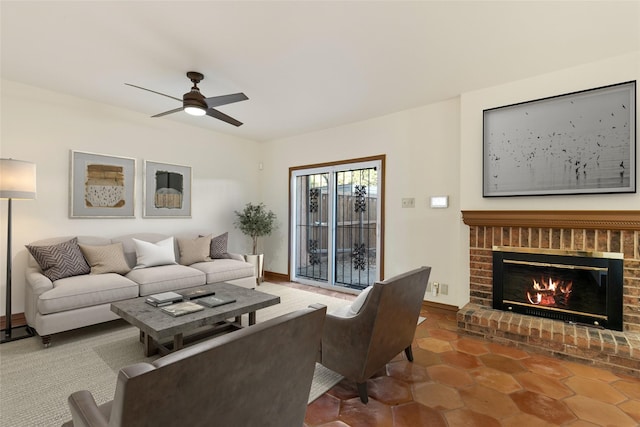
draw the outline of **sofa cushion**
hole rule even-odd
[[[210,259],[224,259],[229,258],[227,246],[228,246],[228,231],[222,234],[211,239],[210,250]]]
[[[201,271],[206,274],[206,283],[213,283],[222,282],[239,278],[250,277],[254,275],[254,265],[249,263],[232,259],[215,259],[211,261],[192,264],[190,267]]]
[[[63,278],[86,274],[90,273],[90,268],[85,259],[79,247],[77,238],[75,237],[70,240],[49,246],[40,246],[26,245],[26,247],[37,262],[46,277],[53,281]]]
[[[133,268],[135,269],[158,266],[172,264],[176,264],[174,248],[174,241],[173,236],[155,243],[148,242],[134,238],[132,239],[135,245],[137,260],[136,266]]]
[[[100,274],[109,273],[126,274],[131,270],[124,256],[123,247],[121,243],[113,243],[115,244],[94,246],[86,245],[79,245],[81,250],[89,264],[91,268],[91,274]]]
[[[38,312],[43,315],[92,306],[138,297],[138,285],[132,281],[120,275],[113,273],[107,273],[98,275],[92,275],[88,274],[60,279],[54,282],[54,288],[41,294],[37,302]]]
[[[210,261],[210,255],[211,235],[203,236],[193,239],[181,238],[177,238],[180,256],[179,262],[183,265],[190,265],[199,262]]]
[[[135,282],[139,285],[139,295],[143,296],[168,291],[172,291],[202,285],[206,283],[206,277],[203,272],[187,266],[179,265],[167,265],[150,268],[134,269],[125,276]]]

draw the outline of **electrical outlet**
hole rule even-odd
[[[402,208],[414,208],[415,206],[415,198],[403,198],[402,201]]]
[[[436,297],[439,295],[448,295],[448,291],[449,285],[438,282],[428,282],[426,290],[426,293],[430,295],[431,296]]]

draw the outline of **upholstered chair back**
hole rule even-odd
[[[304,419],[327,307],[315,305],[311,308],[301,310],[187,347],[149,363],[134,364],[119,370],[114,400],[98,407],[88,391],[71,394],[69,402],[73,418],[73,426],[114,426],[131,427],[154,426],[172,427],[223,426],[303,426]]]
[[[362,391],[366,394],[366,380],[383,368],[392,359],[404,350],[411,357],[411,347],[431,268],[422,267],[384,281],[375,283],[357,314],[345,317],[332,315],[327,315],[323,336],[320,359],[322,364],[361,385]]]

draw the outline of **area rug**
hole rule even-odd
[[[51,348],[43,349],[39,338],[31,338],[4,344],[0,348],[0,425],[16,427],[58,426],[71,418],[67,403],[67,396],[78,390],[90,390],[99,405],[112,399],[115,390],[116,374],[120,368],[133,363],[153,360],[158,357],[144,357],[137,329],[122,321],[115,321],[54,335]],[[314,303],[324,304],[331,310],[349,303],[347,299],[341,299],[270,283],[263,283],[257,290],[280,296],[282,303],[257,311],[257,321],[261,322],[285,313],[304,308]],[[323,394],[341,380],[341,376],[317,364],[309,399],[309,403]]]

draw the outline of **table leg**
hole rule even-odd
[[[173,351],[176,351],[182,348],[183,346],[183,334],[181,333],[174,335],[173,342]]]
[[[254,325],[256,322],[256,313],[254,310],[253,312],[249,312],[249,325]]]
[[[156,344],[152,337],[149,334],[141,333],[141,337],[144,336],[143,345],[144,354],[147,358],[148,357],[154,354],[158,351]]]

